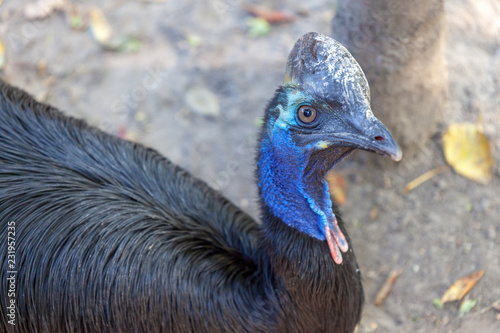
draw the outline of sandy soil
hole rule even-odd
[[[72,115],[83,118],[107,131],[151,146],[221,191],[234,202],[257,218],[256,191],[253,160],[258,121],[268,100],[282,80],[287,54],[297,38],[308,30],[330,34],[330,22],[335,13],[335,1],[267,1],[266,5],[296,14],[295,22],[274,26],[269,36],[249,38],[246,13],[241,0],[93,1],[82,1],[84,7],[99,3],[117,36],[133,36],[141,43],[139,52],[116,52],[104,50],[87,31],[71,30],[62,12],[57,12],[42,20],[28,20],[22,12],[27,1],[4,0],[0,8],[0,37],[6,49],[7,62],[1,74],[2,78],[30,92],[40,100],[56,106]],[[348,180],[347,203],[342,209],[347,221],[364,278],[367,304],[360,332],[500,332],[500,323],[494,310],[479,312],[500,298],[500,167],[496,166],[494,180],[487,186],[479,185],[449,171],[432,179],[406,196],[401,193],[406,183],[429,169],[444,164],[439,132],[433,140],[422,145],[421,152],[415,157],[388,167],[362,153],[347,161],[337,170]],[[476,121],[478,114],[483,114],[485,132],[491,141],[496,161],[500,161],[500,39],[500,6],[497,0],[448,0],[447,7],[449,30],[448,58],[450,87],[450,102],[443,128],[452,121]],[[458,315],[458,304],[451,304],[440,310],[433,306],[432,300],[440,296],[458,277],[486,267],[487,273],[467,297],[477,300],[477,306],[468,315]],[[190,107],[188,95],[194,88],[212,91],[220,109],[219,115],[207,115]],[[391,270],[400,266],[403,271],[383,307],[372,306],[376,293]],[[194,46],[186,41],[186,36],[197,36],[200,45]],[[375,206],[380,213],[369,217]]]

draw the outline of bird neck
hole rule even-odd
[[[324,224],[333,219],[332,203],[330,199],[328,185],[324,177],[326,173],[332,166],[322,163],[320,159],[315,163],[311,158],[311,154],[300,147],[296,147],[288,131],[276,131],[271,139],[267,133],[263,135],[259,152],[258,165],[259,190],[261,198],[267,209],[276,217],[290,227],[321,241],[325,240],[323,228]]]
[[[291,132],[284,129],[272,130],[272,112],[267,112],[259,148],[257,170],[263,226],[260,248],[266,253],[269,265],[265,265],[264,275],[273,277],[272,289],[276,294],[284,309],[288,309],[285,316],[291,327],[306,327],[310,331],[325,331],[325,326],[313,326],[319,323],[328,323],[330,329],[343,332],[351,332],[359,320],[363,295],[359,272],[352,248],[343,254],[344,260],[342,264],[336,264],[332,258],[322,228],[323,221],[334,215],[327,184],[323,176],[351,150],[344,148],[332,148],[311,152],[295,144]],[[295,318],[291,313],[307,313],[311,323],[294,322]],[[349,242],[341,217],[337,216],[338,226]],[[276,98],[271,104],[276,103]]]
[[[273,278],[269,295],[275,295],[284,310],[284,316],[288,326],[288,331],[320,331],[353,332],[355,324],[360,320],[362,306],[364,297],[360,274],[352,248],[344,256],[344,262],[340,265],[335,264],[329,253],[327,243],[311,237],[287,225],[280,219],[274,216],[266,204],[262,202],[264,226],[260,247],[266,253],[269,264],[265,275]],[[340,217],[339,226],[349,240]],[[304,312],[308,317],[296,315]]]

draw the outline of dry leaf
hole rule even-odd
[[[380,210],[378,206],[374,206],[371,210],[369,214],[369,216],[371,220],[375,220],[378,217],[379,213]]]
[[[410,182],[406,185],[403,191],[403,194],[407,194],[414,189],[435,176],[449,169],[449,165],[444,165],[437,167],[426,172]]]
[[[106,46],[111,41],[112,33],[112,29],[106,18],[101,10],[96,7],[92,7],[89,12],[90,18],[90,30],[95,40],[101,45]]]
[[[89,24],[90,30],[93,37],[103,48],[110,51],[131,52],[138,52],[142,46],[140,41],[133,37],[120,35],[113,36],[113,31],[102,10],[94,7],[89,10],[89,17],[90,15]]]
[[[259,17],[249,17],[246,21],[249,28],[248,33],[249,36],[253,38],[264,36],[270,33],[271,29],[271,25],[264,19]]]
[[[70,3],[69,5],[65,7],[65,13],[66,21],[70,28],[76,30],[84,30],[88,28],[89,20],[89,9],[83,5],[74,3]]]
[[[47,62],[45,59],[40,59],[37,63],[37,70],[39,75],[43,77],[46,76],[47,72],[48,63]]]
[[[496,301],[499,303],[494,303],[492,306],[492,308],[499,312],[500,312],[500,302]]]
[[[443,135],[443,147],[444,153],[447,163],[451,165],[455,171],[463,176],[483,184],[487,183],[492,179],[492,174],[491,170],[494,162],[491,152],[490,143],[484,135],[481,124],[463,123],[452,123]]]
[[[347,183],[344,178],[344,177],[340,175],[333,172],[329,172],[325,177],[329,187],[330,194],[339,205],[342,205],[346,204],[346,195],[345,191],[347,187]]]
[[[289,13],[283,12],[284,11],[274,10],[269,8],[261,5],[248,4],[245,5],[245,9],[252,14],[263,19],[269,23],[282,23],[291,22],[295,20],[295,16]]]
[[[392,270],[389,275],[383,286],[380,289],[376,296],[375,301],[375,305],[380,306],[382,305],[392,289],[397,278],[401,275],[403,269],[399,268],[398,269]]]
[[[184,97],[184,100],[188,108],[195,113],[202,115],[215,117],[219,117],[221,109],[219,100],[216,94],[214,93],[206,87],[202,86],[194,86],[189,88]]]
[[[49,16],[55,12],[63,9],[66,4],[66,0],[39,0],[33,3],[29,3],[24,9],[24,13],[26,17],[31,20],[37,19],[41,19],[45,18]]]
[[[463,277],[456,281],[443,295],[441,299],[442,303],[460,300],[473,288],[482,277],[485,273],[485,269],[478,271]]]

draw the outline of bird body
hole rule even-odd
[[[302,85],[298,71],[279,88],[267,108],[259,146],[257,169],[263,224],[259,224],[214,190],[153,150],[112,136],[34,100],[27,93],[0,82],[0,227],[5,231],[9,225],[15,225],[16,308],[14,325],[7,322],[9,312],[3,305],[0,309],[0,332],[352,332],[360,317],[363,295],[358,267],[343,223],[329,197],[324,174],[356,147],[395,156],[399,154],[389,133],[370,117],[364,117],[383,130],[386,147],[374,140],[369,147],[353,141],[347,145],[335,146],[321,128],[300,127],[295,110],[300,107],[302,119],[309,119],[312,112],[321,109],[320,117],[329,117],[321,95]],[[325,43],[310,47],[311,42],[325,37],[318,34],[307,34],[294,47],[322,51]],[[2,242],[0,280],[6,281],[8,260],[6,243]],[[0,300],[10,300],[4,283],[0,289]]]

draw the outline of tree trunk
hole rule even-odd
[[[448,90],[447,71],[445,55],[446,31],[445,27],[444,0],[339,0],[337,13],[333,20],[333,37],[346,46],[360,64],[370,84],[373,110],[379,119],[391,130],[407,157],[417,152],[435,132],[437,123],[441,121],[447,102]]]

